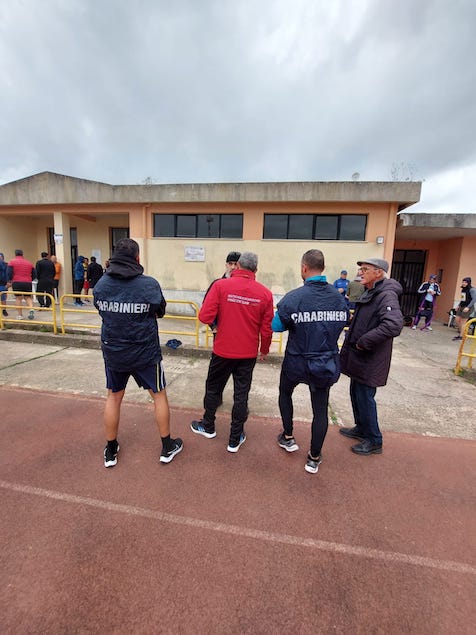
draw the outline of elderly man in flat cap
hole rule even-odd
[[[389,266],[387,261],[377,258],[369,258],[357,262],[362,283],[365,289],[361,297],[357,300],[354,315],[341,351],[341,371],[350,377],[350,394],[355,426],[350,428],[340,428],[340,433],[347,437],[361,441],[350,448],[353,452],[361,455],[382,454],[382,435],[379,427],[375,397],[377,387],[385,385],[389,374],[392,353],[393,339],[400,334],[403,326],[403,318],[399,302],[403,290],[399,282],[386,276]]]

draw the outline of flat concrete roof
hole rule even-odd
[[[244,183],[153,184],[137,185],[114,185],[67,176],[50,172],[44,172],[0,186],[0,206],[113,203],[163,203],[216,202],[336,202],[398,203],[399,211],[419,201],[421,192],[421,182],[282,182]]]
[[[396,234],[396,239],[407,240],[444,240],[459,237],[476,235],[476,214],[441,214],[419,213],[405,213],[398,214]]]

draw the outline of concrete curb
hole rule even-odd
[[[80,333],[55,334],[50,332],[45,332],[27,329],[5,329],[0,332],[0,340],[37,344],[65,347],[71,347],[93,349],[100,349],[100,335],[91,335]],[[208,359],[211,355],[211,349],[199,349],[185,345],[176,349],[172,349],[166,346],[162,337],[161,342],[162,353],[164,356],[187,357],[192,357],[202,359]],[[271,354],[266,358],[271,362],[280,364],[284,356],[280,355]]]

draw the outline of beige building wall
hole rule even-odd
[[[357,273],[356,261],[361,257],[384,257],[383,248],[375,243],[359,243],[340,241],[234,240],[236,241],[207,239],[197,240],[155,238],[148,241],[146,247],[147,257],[140,257],[147,274],[157,278],[165,289],[179,289],[197,291],[203,291],[207,289],[211,281],[223,275],[226,256],[230,251],[251,251],[257,253],[259,261],[257,279],[270,288],[274,294],[283,294],[301,284],[300,265],[302,254],[309,249],[319,249],[323,251],[326,263],[325,274],[330,282],[338,278],[342,269],[348,270],[349,278]],[[202,247],[205,254],[205,262],[186,262],[185,257],[185,250],[190,247]]]
[[[13,258],[15,249],[22,249],[24,253],[25,258],[34,264],[39,257],[38,246],[38,238],[36,225],[32,228],[32,219],[25,216],[18,216],[14,217],[0,216],[0,252],[4,253],[6,263]]]
[[[374,257],[392,259],[397,207],[389,204],[279,202],[270,204],[249,202],[245,204],[203,203],[151,205],[131,214],[131,236],[139,242],[142,252],[141,261],[149,275],[157,277],[164,289],[202,291],[207,289],[211,281],[222,275],[224,271],[224,262],[229,251],[251,251],[258,254],[259,264],[257,279],[270,288],[274,294],[283,294],[302,283],[300,276],[300,259],[305,251],[315,248],[323,251],[326,262],[326,276],[331,283],[338,278],[342,269],[346,269],[351,279],[357,272],[356,261],[361,258]],[[267,240],[262,238],[265,213],[312,214],[367,214],[366,241]],[[153,217],[155,213],[171,214],[190,213],[205,214],[243,213],[243,240],[207,239],[153,238]],[[205,253],[205,260],[201,262],[186,262],[185,249],[201,247]],[[138,232],[147,228],[148,238],[145,242]],[[383,237],[383,244],[377,244],[377,236]]]

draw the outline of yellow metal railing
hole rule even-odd
[[[75,314],[79,313],[84,314],[98,314],[97,310],[91,302],[91,309],[86,309],[73,306],[69,306],[65,307],[65,299],[80,299],[85,297],[80,294],[65,294],[60,297],[59,303],[60,311],[60,318],[61,332],[64,336],[66,327],[81,328],[87,329],[88,328],[97,329],[102,326],[99,324],[90,324],[74,322],[68,322],[67,317],[71,314]]]
[[[20,296],[25,296],[29,297],[40,296],[50,299],[51,303],[50,307],[44,307],[38,306],[32,307],[22,304],[7,305],[6,303],[0,302],[0,330],[4,328],[4,323],[22,323],[24,320],[23,311],[27,311],[30,324],[52,326],[54,334],[57,334],[57,326],[55,298],[50,294],[43,292],[16,292],[10,289],[0,293],[0,299],[3,299],[3,294],[12,295],[16,298]],[[50,319],[38,319],[38,312],[41,316],[49,314]],[[8,309],[8,316],[3,316],[3,311]]]
[[[167,334],[183,336],[190,336],[194,337],[197,348],[199,347],[199,333],[200,323],[198,319],[199,307],[195,302],[184,300],[166,300],[167,304],[167,308],[171,304],[178,304],[187,305],[192,308],[195,314],[193,316],[171,315],[165,315],[163,319],[171,319],[189,322],[193,322],[194,326],[194,330],[183,331],[177,330],[168,330],[160,327],[160,334]]]
[[[463,369],[461,365],[462,359],[464,357],[468,358],[467,368],[472,369],[473,358],[476,358],[476,318],[472,318],[466,322],[465,326],[462,333],[462,339],[459,350],[456,365],[454,370],[455,374],[460,374]],[[469,334],[469,329],[473,327],[474,324],[474,330],[472,335]],[[466,347],[465,351],[465,344],[469,341],[469,347]]]

